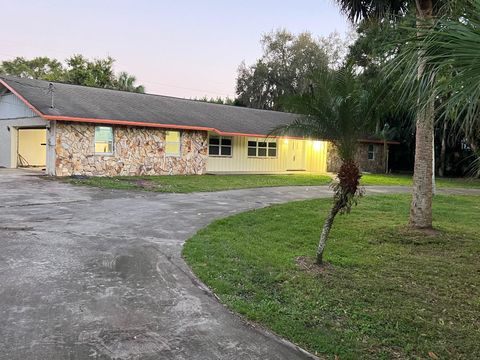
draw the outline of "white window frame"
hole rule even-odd
[[[94,129],[94,154],[96,155],[111,156],[114,154],[115,148],[115,137],[114,130],[113,126],[96,125]],[[111,152],[97,152],[96,150],[97,138],[96,140],[97,132],[97,128],[109,128],[111,131],[112,136],[112,140],[107,142],[107,143],[111,143]],[[97,141],[100,143],[105,143],[105,141]]]
[[[211,157],[233,157],[233,137],[227,137],[214,135],[210,135],[208,141],[208,155]],[[210,146],[215,146],[219,148],[219,154],[211,154],[210,151]],[[219,139],[219,143],[218,145],[216,144],[212,145],[210,144],[210,140],[211,138],[215,138]],[[230,148],[230,155],[222,154],[222,148]],[[229,145],[222,145],[222,141],[223,139],[227,139],[231,141]]]
[[[373,144],[368,144],[367,147],[367,160],[372,161],[376,160],[375,159],[375,148]],[[371,158],[370,156],[371,154]]]
[[[273,140],[269,139],[249,138],[247,140],[247,157],[252,158],[269,158],[273,159],[278,157],[278,143],[276,139]],[[261,155],[258,155],[259,151],[259,149],[264,149],[266,150],[266,154],[265,156]],[[268,151],[272,149],[275,149],[275,156],[270,156]],[[255,149],[255,155],[249,155],[249,149]],[[266,147],[259,147],[259,143],[266,143]],[[249,142],[255,142],[255,146],[249,146]],[[274,145],[276,146],[271,146],[272,143],[276,144]]]
[[[181,157],[182,143],[182,132],[177,130],[169,130],[165,131],[165,156],[170,157]],[[175,132],[179,134],[178,139],[179,139],[177,143],[177,141],[167,141],[167,134],[170,132]],[[167,152],[167,148],[169,144],[173,144],[178,145],[178,153],[169,153]]]

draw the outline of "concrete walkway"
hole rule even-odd
[[[0,169],[0,359],[189,359],[309,359],[304,352],[264,331],[256,329],[228,311],[197,281],[181,257],[182,244],[198,230],[217,218],[275,203],[329,196],[329,187],[292,187],[240,190],[211,193],[179,194],[160,194],[106,190],[75,186],[42,179],[26,171]],[[406,187],[370,187],[369,194],[410,192]],[[449,191],[480,195],[480,190]]]

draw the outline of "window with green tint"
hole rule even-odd
[[[114,140],[113,133],[113,128],[109,126],[95,126],[95,141],[94,139],[95,146],[95,154],[113,154],[113,144]]]
[[[178,131],[166,131],[165,138],[165,154],[168,156],[180,156],[181,144],[181,133]]]

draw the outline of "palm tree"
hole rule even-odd
[[[130,92],[143,93],[145,92],[145,89],[143,85],[135,85],[136,79],[136,77],[127,73],[128,72],[120,72],[116,81],[115,87],[116,89]]]
[[[433,145],[434,115],[434,99],[432,91],[427,89],[429,96],[428,105],[416,113],[416,143],[412,201],[410,211],[410,226],[417,228],[432,228],[433,171]],[[405,15],[410,9],[415,8],[417,19],[417,29],[424,32],[430,27],[433,17],[434,8],[439,6],[446,1],[434,0],[336,0],[342,9],[353,22],[365,18],[382,19],[391,15]],[[418,78],[422,76],[425,66],[420,53],[417,53],[418,60],[417,73]]]
[[[334,144],[342,163],[332,186],[334,191],[334,199],[332,207],[324,223],[316,255],[316,260],[319,265],[323,263],[323,255],[327,240],[335,218],[338,213],[349,212],[356,201],[357,196],[361,195],[359,184],[361,173],[355,162],[355,156],[359,138],[365,130],[366,122],[366,110],[368,106],[368,99],[367,94],[361,87],[355,76],[350,69],[343,69],[336,71],[325,69],[318,72],[314,78],[310,93],[289,98],[286,102],[286,106],[290,110],[304,115],[291,124],[274,129],[271,134],[280,135],[291,135],[307,137],[318,139],[328,139]]]
[[[425,63],[425,70],[420,78],[412,71],[404,73],[404,79],[400,97],[407,99],[415,92],[421,94],[423,84],[428,84],[429,79],[444,77],[445,81],[436,81],[433,86],[434,92],[437,96],[437,114],[445,123],[450,122],[451,128],[458,129],[461,135],[474,153],[475,158],[472,162],[473,175],[480,176],[480,64],[478,60],[480,56],[480,0],[465,1],[460,17],[441,17],[434,25],[433,30],[421,36],[415,35],[403,48],[398,57],[397,67],[407,68],[414,62],[418,52],[421,52]],[[424,96],[419,96],[419,107],[425,107],[428,102],[428,98]],[[417,29],[409,29],[413,34]]]

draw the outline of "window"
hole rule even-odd
[[[269,141],[265,140],[257,141],[259,140],[248,139],[248,148],[247,153],[249,157],[277,157],[277,145],[276,141]]]
[[[181,135],[179,131],[166,131],[166,137],[165,152],[167,156],[180,156],[181,139]]]
[[[368,147],[368,160],[374,160],[375,158],[374,146],[373,144],[369,144]]]
[[[232,156],[232,138],[227,137],[215,136],[210,136],[209,139],[209,156]]]
[[[95,126],[95,154],[113,154],[113,128],[109,126]]]

